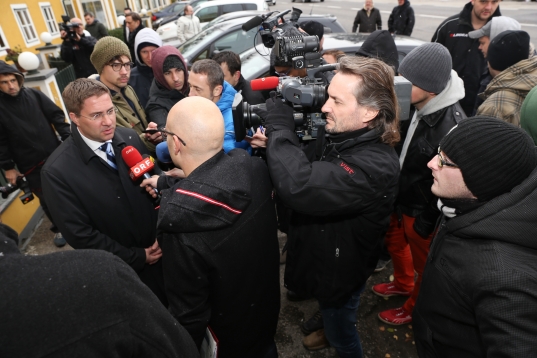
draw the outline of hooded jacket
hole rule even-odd
[[[482,115],[489,116],[501,119],[516,126],[520,126],[520,111],[522,104],[528,93],[533,87],[537,86],[537,56],[521,61],[506,69],[492,79],[483,94],[485,100],[477,110],[477,115]]]
[[[420,110],[415,110],[409,121],[402,122],[402,138],[406,138],[399,143],[401,171],[397,204],[405,215],[417,218],[418,225],[422,225],[420,233],[433,231],[437,221],[439,213],[436,209],[436,197],[432,194],[431,189],[433,178],[427,164],[437,153],[438,146],[442,138],[461,120],[467,118],[458,101],[464,98],[464,84],[455,71],[451,70],[451,77],[447,84],[445,89],[432,99]]]
[[[145,108],[149,99],[150,88],[154,77],[152,68],[143,63],[140,56],[140,52],[144,47],[149,45],[158,47],[162,47],[162,41],[158,35],[154,30],[148,28],[144,28],[139,31],[135,38],[135,42],[134,46],[135,50],[135,56],[136,66],[131,71],[129,80],[129,84],[135,91],[140,101],[141,105]]]
[[[42,162],[57,148],[60,143],[55,132],[57,131],[63,141],[70,136],[69,124],[65,120],[65,113],[42,92],[34,89],[24,87],[24,77],[18,70],[0,60],[0,74],[13,74],[17,79],[20,89],[19,94],[15,97],[0,91],[0,164],[2,169],[7,170],[14,169],[16,164],[22,175]]]
[[[354,33],[357,29],[359,24],[359,33],[371,33],[377,30],[382,30],[382,22],[380,13],[379,9],[373,7],[370,11],[370,13],[368,16],[367,11],[364,7],[358,11],[354,20],[352,31]]]
[[[260,158],[250,157],[246,151],[238,149],[226,154],[222,150],[195,169],[188,177],[180,180],[161,177],[158,184],[162,197],[158,220],[159,240],[163,253],[164,277],[172,315],[185,327],[199,348],[208,324],[219,340],[218,358],[251,358],[264,357],[264,352],[273,341],[278,319],[280,303],[279,276],[279,252],[275,206],[272,196],[272,186],[266,165]]]
[[[526,180],[510,192],[499,196],[470,212],[450,219],[444,218],[437,235],[433,240],[424,272],[419,295],[413,313],[413,328],[419,357],[533,357],[537,348],[535,334],[537,327],[537,229],[535,218],[537,214],[537,169]]]
[[[533,139],[537,146],[537,121],[535,121],[535,113],[537,113],[537,85],[529,92],[524,101],[522,105],[520,117],[521,128],[525,130]]]
[[[185,16],[180,16],[176,23],[177,25],[177,37],[181,44],[185,42],[200,32],[201,32],[201,28],[200,21],[198,17],[194,15],[183,15]]]
[[[80,41],[63,40],[61,47],[61,51],[60,56],[62,60],[73,65],[76,77],[77,78],[86,78],[93,74],[98,73],[90,60],[90,57],[94,49],[97,39],[91,36],[86,36],[82,33]]]
[[[94,20],[92,24],[91,25],[87,24],[86,24],[85,28],[91,35],[93,37],[98,40],[104,37],[109,35],[107,30],[104,24],[100,23],[98,19],[94,18]]]
[[[220,100],[216,104],[220,110],[224,118],[225,128],[224,144],[223,149],[227,153],[233,149],[238,148],[246,149],[251,154],[251,148],[248,142],[244,140],[240,142],[236,142],[235,137],[235,131],[233,119],[232,107],[236,92],[235,90],[228,82],[224,81],[223,89],[222,94]]]
[[[471,115],[473,111],[479,88],[482,74],[487,66],[486,61],[481,51],[478,49],[479,45],[478,39],[473,39],[468,36],[469,32],[474,31],[471,21],[471,13],[473,9],[472,2],[466,4],[461,12],[446,19],[440,24],[432,38],[431,42],[438,42],[445,46],[449,51],[451,55],[453,68],[464,82],[465,92],[465,98],[459,102],[467,115]],[[501,15],[499,6],[490,18]]]
[[[22,255],[17,246],[17,233],[0,223],[0,297],[0,357],[45,357],[54,358],[83,356],[88,358],[109,357],[158,358],[181,357],[199,357],[199,353],[187,331],[176,321],[148,288],[141,282],[132,269],[118,258],[106,252],[94,250],[72,250],[35,256]]]
[[[377,30],[370,34],[356,53],[357,56],[363,56],[371,58],[376,58],[393,67],[396,73],[398,73],[399,63],[399,55],[393,38],[389,31],[385,30]]]
[[[413,9],[410,5],[410,1],[406,0],[403,5],[394,7],[388,21],[388,29],[390,33],[400,35],[411,36],[415,22],[415,18]]]

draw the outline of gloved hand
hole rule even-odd
[[[266,110],[258,108],[253,109],[254,113],[265,119],[266,135],[269,136],[272,131],[279,130],[294,130],[295,126],[293,112],[294,114],[293,108],[291,103],[282,101],[282,99],[276,96],[276,92],[272,91],[270,94],[271,98],[266,101]]]
[[[430,235],[435,229],[438,216],[439,216],[437,212],[431,211],[426,210],[416,217],[413,227],[414,231],[424,239],[428,239]]]

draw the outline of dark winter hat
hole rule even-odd
[[[401,62],[399,68],[399,73],[407,79],[414,85],[428,92],[438,94],[444,90],[451,76],[452,64],[451,56],[448,50],[442,45],[438,43],[426,43],[412,50]]]
[[[167,57],[166,58],[163,65],[163,73],[165,73],[170,70],[170,69],[175,68],[182,71],[186,71],[185,70],[184,66],[181,60],[176,56],[171,55]]]
[[[316,35],[319,39],[320,40],[323,38],[324,34],[324,26],[318,22],[314,21],[306,21],[300,24],[300,28],[304,30],[305,32],[311,36],[315,36]]]
[[[396,73],[398,73],[399,63],[399,58],[397,49],[393,37],[388,30],[377,30],[370,34],[356,53],[357,56],[361,56],[379,59],[389,65],[394,67]]]
[[[129,49],[125,43],[117,38],[110,36],[106,36],[98,40],[90,57],[90,60],[97,71],[98,74],[101,74],[104,66],[112,59],[117,56],[123,55],[128,57],[131,62],[132,60]]]
[[[533,140],[524,130],[498,119],[485,116],[477,116],[463,120],[446,135],[440,143],[440,148],[460,169],[465,183],[468,188],[479,201],[487,201],[510,191],[526,179],[537,165],[537,154]]]
[[[501,33],[494,38],[490,43],[487,53],[487,60],[492,68],[498,71],[502,71],[524,59],[528,59],[530,43],[530,37],[528,33],[524,31],[517,31],[509,30]]]

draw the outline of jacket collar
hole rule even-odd
[[[87,165],[90,160],[94,157],[98,157],[96,153],[86,144],[79,133],[77,125],[73,121],[71,124],[71,136],[75,144],[79,149],[84,163]],[[118,148],[122,148],[126,145],[125,141],[121,135],[117,130],[117,126],[112,142],[114,149]],[[116,157],[121,154],[115,149]]]
[[[329,137],[329,141],[326,147],[328,149],[333,148],[340,152],[350,148],[367,144],[374,142],[378,142],[380,138],[380,131],[378,128],[370,129],[364,128],[359,130],[351,132],[346,135],[341,136],[341,142],[339,139],[333,140],[334,138]]]

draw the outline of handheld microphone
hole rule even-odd
[[[151,178],[150,172],[154,169],[154,165],[153,158],[145,154],[146,158],[143,158],[138,150],[132,146],[126,146],[122,151],[122,157],[124,161],[130,169],[129,175],[134,182],[140,178],[148,179]],[[154,187],[155,193],[159,194],[158,190]]]
[[[251,88],[255,91],[266,90],[277,88],[279,84],[279,77],[273,76],[269,76],[271,77],[263,77],[265,78],[251,80],[250,83]]]
[[[255,16],[242,25],[242,30],[246,32],[262,24],[264,20],[263,18],[259,16]]]
[[[160,162],[165,163],[171,163],[172,161],[167,143],[166,141],[159,143],[156,147],[156,152],[157,158]]]

